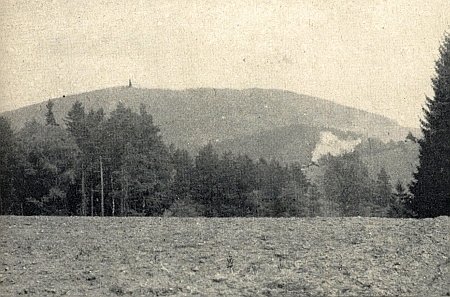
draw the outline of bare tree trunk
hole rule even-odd
[[[104,214],[104,188],[103,173],[103,169],[102,158],[100,155],[100,170],[101,188],[101,215],[103,218]]]
[[[124,171],[122,167],[122,173],[121,190],[122,191],[121,198],[121,207],[120,205],[121,212],[121,216],[125,216],[125,187],[123,181],[123,179]]]
[[[82,166],[82,178],[81,182],[82,190],[81,189],[82,193],[81,210],[81,214],[82,216],[86,216],[87,212],[86,211],[86,207],[87,201],[85,185],[85,172],[84,163]]]
[[[125,185],[125,199],[124,197],[125,203],[125,213],[127,217],[129,210],[129,191],[128,180]]]
[[[92,188],[91,189],[90,201],[91,203],[91,216],[94,216],[94,192]]]
[[[114,195],[112,195],[112,216],[116,215],[115,214],[115,202]],[[113,177],[111,174],[111,193],[115,192],[114,191]]]

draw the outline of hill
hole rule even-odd
[[[409,183],[418,161],[418,144],[403,142],[409,131],[416,135],[420,133],[417,129],[401,127],[394,121],[385,117],[321,99],[280,90],[252,89],[239,90],[227,89],[190,89],[186,90],[144,89],[129,87],[115,87],[52,99],[55,116],[58,123],[64,125],[64,119],[75,101],[81,101],[87,110],[103,108],[107,116],[121,102],[137,112],[141,104],[145,104],[154,121],[160,128],[165,142],[187,150],[192,154],[196,154],[198,150],[209,142],[213,143],[219,152],[231,151],[236,154],[246,154],[254,160],[263,157],[269,160],[275,158],[284,163],[298,162],[302,164],[308,164],[322,154],[329,152],[351,150],[359,143],[358,148],[373,178],[383,166],[390,175],[393,184],[398,180],[405,184]],[[24,126],[25,122],[34,118],[38,121],[45,122],[46,102],[3,113],[12,123],[13,128],[17,130]],[[313,179],[317,174],[313,171],[310,175]]]
[[[189,89],[180,91],[160,89],[143,89],[131,87],[115,87],[52,99],[56,119],[61,125],[64,118],[74,102],[78,100],[83,103],[87,110],[103,108],[107,115],[120,101],[137,111],[140,104],[144,103],[154,118],[156,124],[160,126],[164,139],[168,142],[189,150],[194,150],[210,141],[220,142],[257,135],[275,129],[285,128],[290,129],[295,125],[324,129],[332,129],[360,134],[365,137],[375,137],[386,141],[403,139],[411,129],[399,126],[396,122],[385,117],[317,98],[280,90],[252,89],[239,90],[229,89]],[[26,121],[34,118],[39,121],[44,121],[46,102],[3,113],[3,115],[11,119],[14,130],[20,129]]]
[[[418,136],[419,131],[409,128],[401,127],[394,121],[385,117],[317,98],[286,91],[266,89],[189,89],[185,90],[143,89],[131,87],[115,87],[52,99],[57,123],[64,124],[64,119],[75,101],[81,101],[87,110],[103,108],[107,116],[121,102],[137,112],[141,104],[145,104],[155,123],[160,127],[163,138],[168,145],[172,143],[177,147],[186,149],[193,154],[208,142],[212,142],[220,152],[228,151],[249,155],[253,160],[262,157],[269,159],[275,158],[285,163],[298,162],[308,165],[313,157],[313,151],[317,151],[320,143],[323,150],[323,133],[330,133],[340,140],[331,144],[333,146],[343,146],[345,142],[366,143],[369,138],[380,139],[384,142],[395,141],[403,141],[410,130]],[[407,184],[417,161],[417,144],[409,144],[406,149],[399,147],[382,147],[380,151],[373,151],[370,145],[360,150],[374,177],[382,166],[387,169],[393,181],[399,179]],[[24,126],[25,122],[34,118],[38,121],[45,122],[46,102],[3,113],[3,115],[11,119],[13,128],[17,130]],[[327,144],[324,150],[342,150]],[[328,151],[318,152],[322,155]]]

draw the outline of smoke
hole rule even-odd
[[[335,135],[331,132],[327,131],[320,132],[320,140],[317,144],[312,154],[312,162],[317,162],[321,157],[325,155],[330,154],[334,156],[342,155],[349,152],[352,152],[357,145],[361,143],[361,139],[353,139],[341,140]]]

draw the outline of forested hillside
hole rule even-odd
[[[151,216],[157,215],[180,216],[307,216],[325,215],[330,216],[408,216],[407,205],[410,199],[401,183],[394,191],[388,173],[382,168],[375,179],[371,175],[359,152],[350,151],[335,155],[325,153],[317,162],[324,175],[315,180],[307,178],[308,168],[297,162],[283,164],[275,158],[268,159],[262,158],[254,159],[244,154],[227,151],[219,153],[211,143],[206,144],[194,155],[173,145],[167,146],[145,105],[140,105],[138,113],[120,102],[107,116],[101,108],[87,110],[81,102],[76,101],[61,121],[54,114],[57,105],[50,100],[43,111],[45,124],[32,120],[26,123],[24,128],[15,133],[7,119],[1,118],[3,148],[1,159],[3,163],[1,175],[2,191],[1,209],[3,214],[46,215]]]
[[[194,152],[211,141],[226,141],[250,136],[255,137],[270,130],[294,127],[300,125],[314,128],[318,130],[331,129],[347,132],[353,132],[366,137],[378,138],[384,141],[392,140],[396,141],[403,140],[411,129],[399,126],[396,122],[385,117],[317,98],[280,90],[252,89],[239,90],[227,89],[191,89],[185,90],[143,89],[132,87],[117,87],[62,97],[50,100],[54,103],[54,115],[58,123],[64,125],[64,119],[74,103],[79,100],[87,110],[102,108],[107,117],[120,101],[133,111],[138,113],[141,104],[146,105],[149,113],[153,115],[155,123],[160,127],[165,143]],[[28,120],[35,118],[37,122],[44,123],[45,102],[1,114],[10,119],[14,130],[21,129]],[[419,134],[418,128],[412,133]]]
[[[331,133],[341,140],[362,141],[358,151],[369,170],[371,177],[375,178],[381,168],[385,168],[393,181],[399,180],[404,184],[409,183],[417,163],[418,153],[418,144],[414,142],[405,142],[406,135],[411,131],[417,137],[421,134],[415,129],[401,127],[391,120],[381,116],[336,104],[332,102],[286,91],[257,89],[234,90],[230,89],[192,89],[179,91],[156,89],[143,89],[132,87],[118,87],[67,96],[51,100],[55,119],[62,127],[66,126],[64,119],[74,103],[78,101],[88,110],[102,110],[107,118],[120,102],[138,114],[141,103],[145,105],[154,122],[160,129],[160,135],[164,143],[188,151],[191,156],[197,155],[200,149],[210,142],[220,154],[230,151],[236,154],[247,155],[254,160],[264,158],[268,160],[275,159],[284,165],[296,162],[306,166],[311,162],[317,146],[323,146],[322,133]],[[46,107],[44,102],[2,114],[10,120],[14,132],[23,128],[26,122],[35,119],[39,123],[44,124]],[[324,145],[331,151],[340,150],[341,141],[337,141],[333,144]]]

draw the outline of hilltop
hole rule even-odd
[[[156,89],[146,89],[131,87],[114,87],[51,99],[54,104],[53,109],[57,122],[63,125],[65,117],[75,101],[81,101],[87,110],[103,108],[107,117],[120,101],[133,110],[138,112],[140,104],[145,104],[149,113],[152,114],[155,124],[159,126],[165,142],[187,150],[194,154],[203,146],[209,142],[213,142],[218,150],[246,154],[253,158],[276,158],[284,162],[299,162],[305,165],[311,161],[313,151],[321,139],[321,132],[329,131],[341,139],[345,139],[365,141],[369,138],[378,138],[384,142],[404,140],[409,131],[419,135],[418,129],[402,127],[393,120],[382,116],[321,99],[288,91],[269,89],[246,89],[242,90],[209,88],[178,90]],[[407,150],[390,147],[388,158],[379,158],[384,154],[379,152],[375,155],[368,151],[365,158],[375,173],[381,166],[395,169],[402,168],[402,160],[407,156],[406,164],[413,164],[404,172],[394,172],[392,177],[396,179],[400,176],[402,180],[407,180],[414,168],[415,158],[416,144],[407,144]],[[3,113],[12,123],[12,127],[17,130],[24,126],[25,122],[34,118],[40,122],[44,122],[46,107],[46,102]]]
[[[122,102],[127,106],[137,111],[141,103],[146,105],[149,112],[153,115],[155,122],[162,130],[163,135],[167,142],[173,142],[177,145],[187,148],[204,144],[209,141],[222,141],[259,133],[277,128],[301,125],[323,129],[335,129],[348,132],[353,132],[363,136],[380,138],[384,141],[404,139],[408,131],[415,129],[402,127],[392,120],[382,116],[357,109],[340,105],[330,101],[282,90],[262,89],[246,89],[242,90],[226,89],[189,89],[185,90],[145,89],[130,87],[115,87],[52,99],[55,105],[54,110],[56,119],[61,123],[74,102],[78,100],[83,103],[87,110],[103,108],[107,114],[116,107],[118,102]],[[34,118],[39,121],[44,121],[45,108],[45,102],[2,113],[11,119],[14,130],[21,128],[27,120]]]

